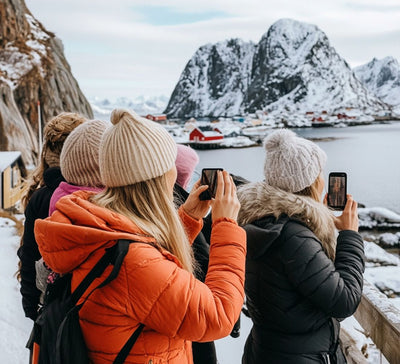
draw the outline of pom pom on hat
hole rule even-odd
[[[105,131],[100,146],[100,171],[103,182],[106,187],[112,187],[125,186],[152,179],[161,176],[174,167],[177,153],[177,147],[175,141],[163,127],[149,120],[139,116],[135,112],[122,109],[114,109],[111,115],[111,122],[113,125]]]
[[[45,126],[43,130],[43,138],[44,140],[42,153],[42,157],[45,163],[50,167],[58,167],[60,164],[60,155],[64,143],[69,134],[78,126],[85,122],[87,119],[83,116],[77,113],[63,112],[52,118]]]
[[[99,150],[101,139],[108,125],[104,121],[96,120],[90,120],[77,127],[67,138],[61,153],[60,162],[61,172],[67,182],[78,186],[99,187],[103,186],[100,174],[99,161]]]
[[[327,158],[325,153],[319,146],[312,142],[303,138],[299,137],[292,131],[286,129],[282,129],[273,132],[265,138],[263,145],[266,151],[266,158],[264,168],[265,181],[270,185],[293,193],[301,191],[312,184],[323,170]]]

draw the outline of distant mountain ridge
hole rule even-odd
[[[272,25],[257,45],[237,39],[207,45],[199,48],[185,67],[172,94],[165,112],[171,117],[208,116],[233,116],[247,112],[252,113],[258,110],[279,112],[284,111],[333,111],[348,108],[356,108],[370,113],[388,109],[387,105],[367,90],[355,76],[346,61],[342,59],[330,44],[326,35],[316,26],[289,19],[281,19]],[[223,55],[231,55],[228,61]]]
[[[356,76],[365,86],[370,92],[388,104],[394,106],[400,105],[400,66],[398,61],[392,57],[386,57],[380,60],[375,58],[370,62],[364,65],[353,68]]]
[[[125,97],[120,97],[114,100],[109,99],[95,98],[89,99],[95,118],[96,118],[108,121],[111,113],[113,109],[118,108],[124,108],[134,110],[137,114],[141,115],[154,114],[158,114],[162,113],[166,106],[168,102],[168,97],[164,95],[158,96],[146,96],[142,95],[132,99]]]

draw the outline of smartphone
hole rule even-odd
[[[328,196],[327,198],[329,207],[335,210],[344,210],[347,200],[347,176],[345,172],[332,172],[329,174],[328,189]]]
[[[199,197],[200,200],[210,200],[215,197],[217,185],[217,171],[221,171],[224,169],[220,168],[205,168],[207,169],[202,169],[201,180],[201,182],[200,180],[201,185],[209,185],[208,189],[202,192]]]

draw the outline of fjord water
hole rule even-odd
[[[291,129],[301,136],[314,140],[328,155],[327,165],[324,172],[326,181],[330,171],[345,171],[348,176],[348,192],[352,194],[355,200],[369,207],[385,207],[400,214],[400,122],[391,122],[393,123],[337,128],[311,128]],[[251,181],[261,181],[263,177],[264,149],[260,146],[251,148],[207,150],[197,151],[201,160],[196,170],[208,167],[222,167],[231,173],[242,176]]]

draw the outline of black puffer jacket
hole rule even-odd
[[[208,270],[209,256],[210,240],[207,240],[202,231],[195,239],[192,245],[194,257],[198,265],[198,269],[195,274],[197,279],[204,282]],[[192,342],[193,358],[194,364],[216,364],[217,362],[216,350],[214,341],[210,342],[204,342],[200,343],[196,342]],[[174,197],[175,203],[179,206],[185,202],[189,194],[188,192],[179,185],[175,183],[174,190]],[[211,220],[204,219],[203,229],[211,230]]]
[[[36,287],[36,277],[35,262],[41,258],[34,235],[34,224],[37,219],[43,219],[47,217],[49,212],[49,205],[50,199],[54,191],[62,181],[64,181],[59,167],[50,167],[43,174],[45,185],[33,193],[29,201],[25,211],[25,216],[23,242],[17,253],[21,263],[20,273],[21,277],[21,286],[20,291],[22,295],[22,303],[25,315],[33,320],[36,319],[40,296],[41,292]]]
[[[254,325],[246,343],[243,359],[244,364],[272,363],[277,364],[284,363],[303,364],[328,362],[323,358],[330,353],[330,363],[346,363],[338,343],[339,324],[337,319],[347,317],[353,314],[361,300],[364,265],[363,240],[356,231],[341,231],[337,239],[336,256],[334,264],[323,251],[320,238],[308,227],[320,223],[324,223],[328,216],[323,205],[317,204],[310,199],[274,191],[267,187],[267,197],[262,190],[264,186],[249,186],[245,195],[242,190],[239,196],[242,204],[241,221],[252,222],[245,226],[248,244],[247,248],[246,275],[245,287],[248,310]],[[317,231],[321,237],[327,236],[329,232],[320,227]]]

